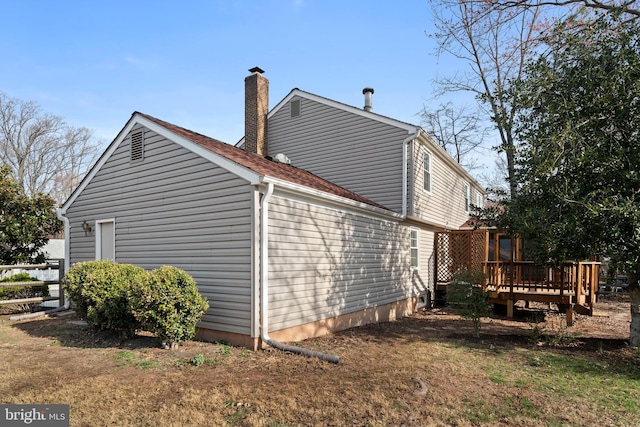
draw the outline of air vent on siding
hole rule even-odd
[[[296,99],[291,101],[291,118],[300,116],[301,112],[301,106],[300,99]]]
[[[138,131],[131,134],[131,161],[134,162],[138,161],[142,161],[144,157],[144,131]]]

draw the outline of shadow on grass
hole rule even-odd
[[[64,315],[66,316],[44,317],[15,322],[12,326],[33,337],[53,339],[60,346],[83,348],[125,348],[129,349],[146,348],[160,348],[160,340],[151,334],[144,332],[138,332],[134,338],[127,338],[118,333],[93,327],[80,320],[74,315]]]

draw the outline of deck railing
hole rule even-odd
[[[595,302],[595,293],[598,289],[599,275],[598,262],[565,262],[557,266],[540,266],[528,261],[489,261],[483,263],[487,286],[497,292],[532,292],[537,293],[552,292],[562,294],[569,293],[575,296],[579,301],[583,297]]]

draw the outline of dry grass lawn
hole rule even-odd
[[[431,309],[396,322],[353,329],[297,344],[316,350],[337,354],[342,358],[338,365],[276,351],[253,352],[219,343],[189,342],[176,351],[161,350],[153,337],[145,335],[123,342],[112,335],[88,328],[71,315],[10,322],[5,316],[0,324],[0,366],[3,377],[0,388],[3,403],[70,403],[71,426],[511,426],[640,426],[640,354],[625,344],[629,329],[629,305],[624,296],[600,302],[597,317],[577,316],[575,327],[562,327],[562,316],[546,309],[520,310],[519,320],[483,319],[482,338],[473,339],[471,323],[444,309]]]

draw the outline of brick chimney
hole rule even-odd
[[[268,103],[268,80],[262,75],[264,71],[258,67],[254,67],[248,71],[252,74],[245,78],[245,144],[244,142],[245,151],[264,156],[268,155],[267,140],[267,125]]]

